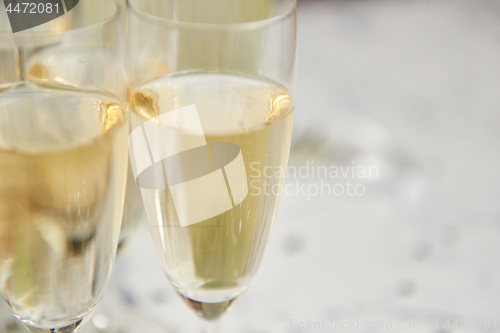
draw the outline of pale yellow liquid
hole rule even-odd
[[[31,56],[27,62],[25,75],[30,80],[44,81],[48,82],[53,81],[77,83],[83,85],[92,85],[111,92],[116,96],[122,96],[122,83],[120,62],[114,61],[113,54],[99,49],[83,49],[68,47],[55,46],[42,49]],[[138,188],[135,184],[131,172],[128,173],[127,181],[126,196],[121,231],[119,245],[119,252],[131,242],[138,233],[138,229],[145,219],[141,196]],[[107,75],[101,75],[104,67]]]
[[[93,309],[102,295],[112,267],[119,235],[127,169],[127,148],[128,118],[114,99],[95,91],[82,91],[66,86],[28,83],[8,87],[0,92],[0,296],[14,314],[29,326],[48,329],[76,324]]]
[[[189,226],[181,227],[175,209],[170,190],[141,189],[151,233],[159,256],[168,277],[179,293],[197,314],[207,319],[215,319],[230,308],[238,297],[247,289],[258,266],[274,221],[279,199],[278,194],[264,192],[264,180],[270,186],[283,184],[284,174],[275,174],[265,179],[262,170],[267,166],[274,168],[287,166],[292,129],[293,103],[289,94],[284,88],[271,82],[236,75],[217,73],[193,73],[167,76],[149,83],[136,90],[131,97],[132,113],[132,129],[146,121],[183,106],[196,105],[207,142],[231,142],[237,144],[242,151],[248,184],[249,194],[242,202],[223,214]],[[183,131],[182,124],[175,128],[166,128],[166,130]]]

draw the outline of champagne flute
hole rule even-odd
[[[0,59],[3,83],[0,88],[0,296],[11,311],[30,332],[76,332],[86,322],[102,295],[110,274],[117,247],[122,214],[127,168],[127,152],[128,116],[122,109],[124,95],[123,46],[119,32],[119,11],[113,2],[106,0],[89,0],[81,2],[71,11],[57,19],[28,30],[14,34],[10,32],[4,6],[0,6],[0,51],[7,56]],[[76,82],[62,77],[50,78],[43,64],[29,62],[36,52],[49,52],[56,50],[79,50],[77,62],[99,68],[100,72],[75,71],[72,75],[105,76],[110,79],[105,86],[100,87],[92,82]],[[58,63],[58,51],[46,60]],[[100,51],[102,56],[93,56]]]
[[[129,0],[129,43],[131,131],[129,149],[135,180],[141,191],[150,230],[159,257],[168,278],[185,303],[200,317],[213,322],[230,309],[249,286],[261,260],[276,214],[289,153],[294,107],[293,95],[296,59],[296,2],[292,0],[249,1],[215,0],[164,1],[150,0]]]
[[[106,44],[102,47],[92,47],[93,40],[79,41],[75,43],[59,43],[36,49],[26,57],[23,75],[29,80],[54,81],[70,82],[77,85],[90,85],[109,90],[121,100],[125,100],[123,61],[112,61],[117,55],[121,57],[124,53],[118,48],[122,46],[115,43],[114,36],[119,36],[123,31],[124,20],[125,15],[120,15],[119,26],[114,22],[113,31],[104,31],[100,37]],[[86,332],[118,331],[124,325],[138,327],[147,325],[150,331],[163,332],[163,329],[156,324],[138,316],[133,312],[129,311],[125,313],[118,288],[112,283],[104,301],[106,307],[102,307],[98,310],[91,323],[84,328]],[[140,192],[133,179],[129,165],[129,171],[127,178],[124,208],[117,251],[118,256],[130,245],[145,225],[145,216]],[[92,20],[95,13],[91,8],[84,10],[71,11],[66,19],[70,24],[75,25],[79,22]],[[125,1],[116,1],[119,8],[124,8]],[[106,74],[102,75],[103,68],[107,69]],[[123,320],[125,316],[127,320],[125,325]]]

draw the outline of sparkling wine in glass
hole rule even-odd
[[[257,270],[274,222],[285,175],[290,146],[294,108],[293,94],[295,74],[296,24],[295,1],[191,1],[187,3],[147,0],[131,0],[129,29],[130,83],[132,87],[129,100],[132,133],[129,138],[129,147],[135,181],[140,188],[153,241],[166,274],[175,289],[193,311],[205,320],[214,321],[231,308],[248,287]]]
[[[0,86],[0,245],[0,295],[11,311],[32,332],[72,332],[87,318],[103,294],[114,259],[119,234],[125,186],[127,150],[128,119],[118,101],[105,92],[45,83],[24,82]]]
[[[73,332],[79,330],[88,319],[102,296],[113,265],[120,232],[127,168],[127,140],[129,121],[124,108],[125,82],[120,12],[114,2],[106,0],[89,0],[81,2],[68,13],[54,20],[24,31],[11,33],[4,6],[0,3],[0,72],[0,225],[0,296],[14,316],[31,332]],[[77,55],[72,64],[62,61],[63,50]],[[50,75],[51,67],[67,68],[66,75]],[[48,55],[42,59],[41,53]]]

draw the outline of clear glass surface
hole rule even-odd
[[[117,100],[98,90],[73,89],[69,86],[34,83],[19,83],[3,86],[0,95],[1,197],[0,234],[2,249],[0,257],[0,295],[12,312],[29,328],[48,330],[63,327],[77,328],[94,308],[102,295],[110,273],[118,241],[125,186],[127,147],[127,118]]]
[[[0,173],[0,295],[12,313],[32,332],[73,332],[79,330],[90,316],[102,296],[114,262],[122,218],[127,169],[127,153],[128,117],[123,108],[125,97],[124,45],[121,33],[120,11],[114,2],[105,0],[81,1],[73,10],[55,20],[24,31],[13,34],[9,26],[4,4],[0,5]]]

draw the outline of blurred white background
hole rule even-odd
[[[363,195],[314,195],[314,184],[321,184],[321,178],[288,177],[291,195],[284,195],[270,243],[255,281],[236,307],[221,319],[222,332],[271,333],[340,331],[381,332],[380,321],[391,322],[393,332],[469,332],[500,331],[500,1],[496,0],[313,0],[299,2],[299,56],[294,140],[290,165],[300,167],[310,164],[340,167],[376,167],[378,173],[370,178],[346,177],[322,179],[330,184],[361,184],[365,190]],[[196,332],[198,325],[197,319],[175,294],[161,271],[149,234],[145,231],[118,261],[109,293],[120,291],[125,303],[124,307],[154,320],[171,332]],[[366,325],[339,329],[325,326],[325,321],[345,323],[362,319]],[[296,190],[298,185],[305,185],[305,193]],[[406,324],[406,328],[397,329],[397,323]]]

